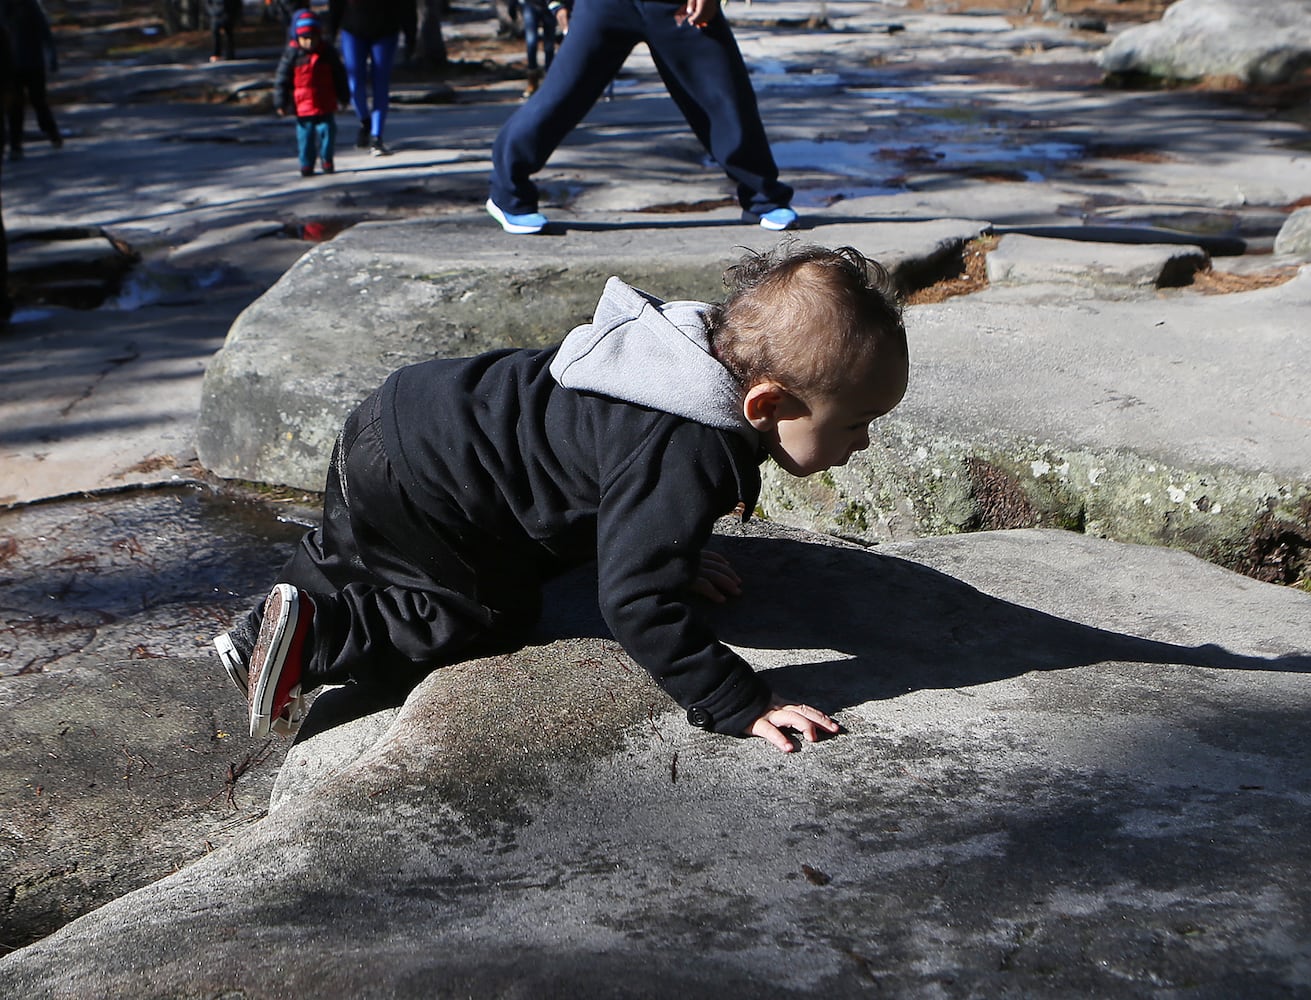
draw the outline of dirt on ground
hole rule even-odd
[[[962,249],[961,267],[957,274],[942,279],[926,287],[911,291],[904,298],[904,305],[922,305],[939,303],[954,297],[972,294],[988,287],[986,256],[999,244],[999,237],[985,236],[970,242]],[[1281,285],[1295,278],[1300,269],[1298,265],[1285,265],[1249,273],[1240,274],[1214,270],[1209,268],[1193,273],[1188,287],[1201,294],[1214,295],[1249,291]]]
[[[1109,22],[1120,21],[1139,22],[1158,18],[1173,0],[1087,0],[1083,3],[1076,0],[1057,0],[1056,13],[1062,16],[1095,16]],[[909,9],[952,13],[989,11],[1010,14],[1019,17],[1041,17],[1043,12],[1043,0],[907,0],[905,6]]]

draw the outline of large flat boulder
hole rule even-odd
[[[1160,21],[1132,27],[1117,36],[1099,56],[1100,67],[1110,75],[1145,75],[1171,81],[1188,81],[1209,78],[1233,78],[1245,84],[1277,84],[1286,82],[1311,63],[1311,0],[1179,0],[1168,7]]]
[[[1311,988],[1301,949],[1308,935],[1304,803],[1310,791],[1310,594],[1257,583],[1176,551],[1116,544],[1066,532],[1018,531],[930,539],[870,552],[786,534],[723,536],[717,544],[743,569],[749,596],[718,615],[721,634],[760,665],[778,688],[837,714],[846,732],[794,755],[693,730],[609,639],[582,635],[436,672],[396,711],[313,736],[294,748],[284,770],[315,770],[240,838],[175,874],[112,903],[0,961],[0,993],[16,996],[524,996],[701,997],[959,993],[990,996],[1297,995]]]
[[[1209,264],[1207,254],[1198,246],[1143,243],[1131,245],[1113,245],[1101,242],[1054,239],[1015,233],[1003,236],[994,250],[987,255],[986,266],[989,284],[996,286],[1039,284],[1070,284],[1085,293],[1107,298],[1148,289],[1188,284],[1193,273]]]
[[[566,239],[509,237],[489,230],[486,217],[476,221],[362,225],[310,251],[236,320],[225,344],[206,369],[197,435],[200,461],[221,476],[321,490],[332,445],[348,411],[397,367],[436,356],[467,356],[506,346],[543,346],[558,342],[572,327],[589,320],[605,281],[612,274],[664,298],[713,300],[723,296],[722,270],[746,249],[763,249],[777,243],[777,234],[705,217],[664,224],[641,221],[576,225]],[[824,239],[833,246],[848,242],[892,268],[941,266],[985,225],[956,219],[918,223],[839,225],[825,228]]]
[[[1080,528],[1127,541],[1171,544],[1268,579],[1292,581],[1302,573],[1311,544],[1311,416],[1300,372],[1311,370],[1311,343],[1303,334],[1311,292],[1311,270],[1281,286],[1226,297],[1157,289],[1205,262],[1205,253],[1185,244],[1153,247],[1011,234],[997,248],[999,284],[983,293],[907,309],[912,359],[911,389],[901,407],[876,425],[876,445],[841,469],[800,482],[774,470],[761,509],[786,523],[872,542],[953,531],[1050,525]],[[746,247],[770,247],[778,238],[750,228],[653,223],[579,224],[566,238],[496,238],[481,221],[365,225],[311,251],[240,317],[206,373],[198,431],[200,461],[222,476],[321,489],[332,445],[346,412],[397,366],[433,356],[474,354],[494,347],[553,343],[574,324],[589,319],[598,289],[610,273],[669,298],[714,298],[722,294],[720,271]],[[828,245],[850,244],[882,261],[907,281],[942,268],[987,221],[869,223],[817,220],[805,238]]]
[[[1001,287],[908,311],[912,371],[908,395],[897,409],[874,425],[874,444],[844,467],[802,481],[769,467],[764,507],[775,519],[872,541],[975,529],[1056,525],[1129,541],[1173,545],[1267,579],[1291,582],[1306,572],[1311,539],[1311,402],[1304,385],[1311,358],[1305,320],[1311,301],[1311,268],[1304,268],[1294,280],[1275,287],[1217,297],[1185,290],[1111,299],[1097,293],[1094,274],[1073,290],[1068,279]],[[1101,247],[1101,259],[1114,259],[1114,247]]]
[[[1311,208],[1304,207],[1294,211],[1279,229],[1274,245],[1275,253],[1288,255],[1301,260],[1311,260]]]

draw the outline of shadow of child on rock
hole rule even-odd
[[[918,690],[964,688],[1028,674],[1101,664],[1155,664],[1233,670],[1311,672],[1311,653],[1294,653],[1273,658],[1235,653],[1213,643],[1192,646],[1136,636],[1081,623],[991,596],[952,576],[911,560],[867,550],[785,538],[718,536],[713,545],[733,563],[743,578],[743,597],[707,611],[721,639],[734,646],[766,672],[770,686],[786,698],[809,703],[830,714]],[[587,568],[562,576],[548,586],[535,646],[566,638],[611,638],[597,610],[594,574]],[[351,686],[327,690],[319,697],[300,734],[302,740],[339,724],[402,704],[409,692],[368,691]],[[815,650],[830,651],[834,656],[817,662],[787,662],[791,656]],[[1059,590],[1059,572],[1052,571],[1051,589]]]
[[[788,664],[767,671],[770,685],[783,696],[804,700],[829,713],[918,690],[968,687],[1026,674],[1107,663],[1179,665],[1231,670],[1311,671],[1311,652],[1270,658],[1234,653],[1212,643],[1188,646],[1097,628],[991,596],[956,578],[910,560],[866,550],[817,546],[787,539],[725,538],[721,549],[742,573],[745,598],[715,615],[720,639],[748,650],[827,649],[843,655],[825,662]],[[778,587],[778,580],[796,580],[796,586]]]

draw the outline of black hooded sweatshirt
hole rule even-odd
[[[739,735],[765,710],[771,692],[743,659],[719,642],[688,599],[713,522],[741,505],[751,512],[759,495],[760,439],[741,414],[741,388],[710,352],[702,302],[662,302],[611,278],[590,323],[576,328],[556,349],[502,351],[462,360],[441,359],[400,369],[380,389],[383,437],[388,458],[412,501],[459,539],[462,525],[476,526],[474,538],[493,538],[503,554],[521,552],[525,565],[571,566],[597,559],[601,613],[618,641],[684,709],[695,726]]]

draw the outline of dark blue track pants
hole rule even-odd
[[[736,184],[740,206],[758,215],[789,204],[793,190],[780,182],[745,64],[727,21],[721,13],[704,29],[676,22],[674,15],[680,5],[666,0],[577,0],[570,21],[570,28],[540,89],[512,115],[497,135],[493,151],[492,201],[508,214],[523,214],[538,211],[538,190],[530,177],[542,168],[555,149],[593,107],[639,41],[647,43],[663,82],[699,141]]]

